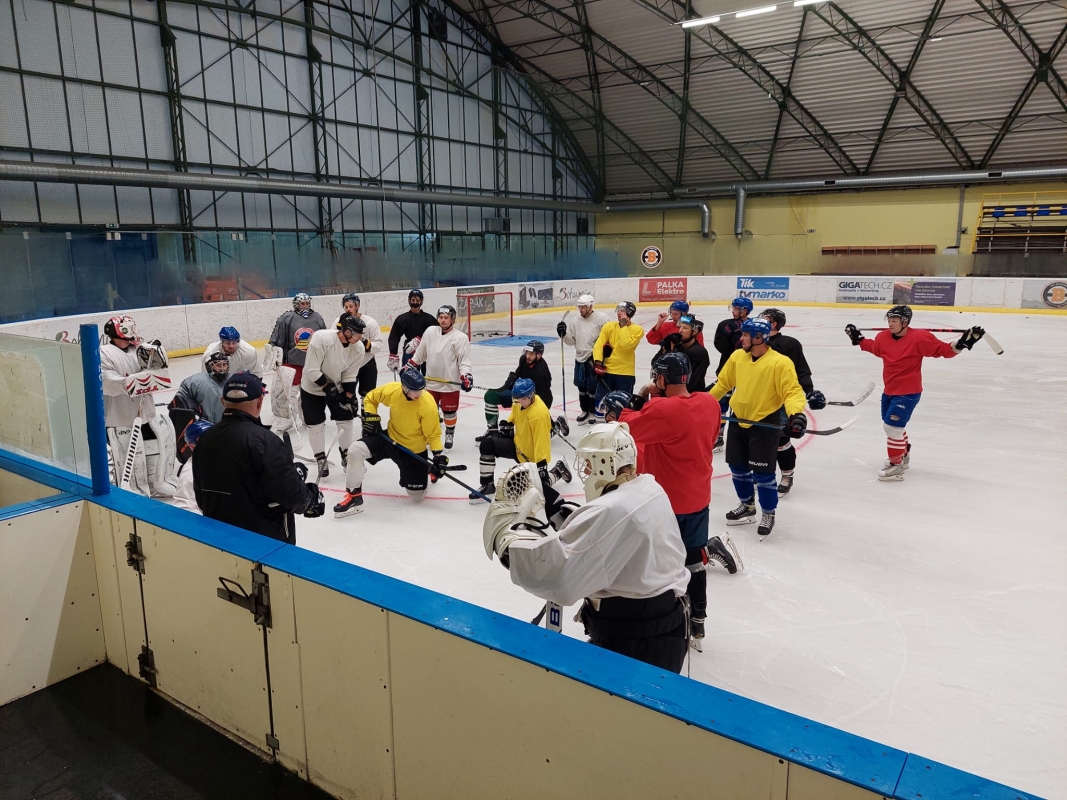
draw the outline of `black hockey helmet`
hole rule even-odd
[[[701,333],[704,327],[704,323],[702,319],[692,313],[688,313],[682,315],[678,322],[678,325],[688,325],[692,327],[694,335]]]
[[[352,331],[356,333],[362,334],[366,327],[364,321],[360,318],[346,312],[339,317],[336,323],[336,329],[339,331]]]
[[[652,365],[652,372],[653,378],[664,376],[668,385],[682,385],[687,384],[691,371],[691,366],[689,360],[683,353],[675,352],[667,352],[657,358]]]
[[[896,305],[886,312],[885,317],[887,320],[892,317],[900,318],[904,325],[908,325],[912,319],[913,313],[911,308],[906,305]]]
[[[410,290],[408,296],[409,303],[413,298],[418,298],[421,303],[424,299],[424,293],[419,289],[415,288]]]
[[[620,309],[624,309],[627,317],[631,319],[635,316],[637,309],[634,303],[627,301],[620,301],[616,306],[616,312]]]
[[[543,356],[545,348],[543,343],[540,341],[535,339],[528,342],[524,348],[524,352],[532,352]]]
[[[400,373],[399,378],[402,386],[405,391],[421,391],[426,389],[426,378],[417,367],[406,367]]]
[[[776,324],[778,332],[780,331],[786,326],[786,316],[784,312],[776,308],[771,308],[765,310],[760,313],[760,316],[772,321]]]
[[[454,322],[458,314],[456,310],[453,306],[445,304],[439,307],[437,311],[437,316],[440,316],[442,314],[448,314]]]
[[[360,305],[360,298],[358,294],[349,292],[351,293],[345,293],[342,299],[342,308],[349,302],[354,302],[357,306]]]

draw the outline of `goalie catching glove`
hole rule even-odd
[[[526,462],[513,467],[499,480],[494,499],[483,522],[483,542],[487,556],[492,559],[494,552],[503,565],[509,568],[508,548],[517,540],[538,540],[544,537],[547,525],[538,515],[544,509],[545,501],[541,488],[541,480],[536,465]]]

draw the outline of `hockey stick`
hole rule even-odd
[[[1003,347],[987,332],[982,337],[996,354],[1000,355],[1004,353]],[[966,333],[970,329],[935,328],[915,329],[918,330],[925,330],[931,332],[962,333]],[[883,331],[889,329],[882,326],[882,328],[861,328],[860,331]]]
[[[848,401],[827,401],[825,405],[846,406],[851,407],[859,405],[864,400],[872,393],[875,387],[875,382],[870,382],[862,394],[855,399]]]
[[[570,447],[577,452],[577,448],[564,437],[570,432],[569,426],[566,421],[565,417],[560,416],[552,423],[550,435],[556,436]],[[564,432],[564,426],[566,426],[566,430]]]
[[[426,464],[428,468],[433,468],[433,462],[418,454],[401,444],[394,441],[383,432],[378,432],[377,435],[397,448],[397,449]],[[476,489],[459,480],[449,473],[447,468],[443,476],[448,478],[473,494],[491,504],[492,500]]]
[[[804,435],[829,436],[840,432],[851,426],[858,420],[858,416],[854,416],[842,424],[842,425],[832,428],[823,430],[817,430],[807,429]],[[734,417],[727,416],[722,418],[722,421],[732,423],[746,424],[751,426],[782,430],[784,434],[784,425],[777,425],[755,421]]]
[[[546,624],[546,629],[558,632],[562,632],[562,607],[550,601],[547,601],[535,618],[531,620],[532,625],[539,626],[542,619],[544,619],[547,611],[548,617]]]
[[[462,382],[428,376],[426,376],[426,380],[434,382],[448,384],[462,387]],[[481,391],[495,391],[497,390],[472,384],[472,389],[477,389]]]
[[[131,430],[130,438],[124,463],[120,484],[120,488],[128,490],[134,467],[134,461],[141,444],[142,435],[141,428],[142,421],[139,415],[134,420]]]
[[[561,382],[563,402],[564,414],[565,415],[567,411],[566,404],[566,365],[565,352],[563,338],[560,336],[561,354]],[[565,324],[569,311],[565,312],[565,314],[561,322]]]

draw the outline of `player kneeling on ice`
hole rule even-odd
[[[779,438],[783,429],[791,438],[800,438],[807,431],[807,420],[804,411],[807,400],[798,380],[793,361],[770,348],[771,326],[764,318],[746,319],[741,328],[741,349],[734,351],[719,373],[718,380],[709,393],[720,401],[733,389],[729,407],[738,418],[764,424],[757,425],[730,420],[726,440],[726,458],[740,505],[726,514],[727,525],[738,525],[754,522],[756,518],[756,494],[763,512],[757,531],[760,537],[768,536],[773,529],[779,496],[776,481],[776,462]],[[782,426],[782,407],[789,421]]]
[[[845,331],[853,344],[883,360],[883,377],[884,389],[881,400],[881,415],[887,438],[888,457],[877,478],[882,481],[902,481],[904,471],[910,467],[910,446],[906,426],[921,397],[922,389],[921,365],[924,357],[953,358],[965,349],[970,350],[986,333],[979,325],[966,330],[955,344],[942,341],[926,330],[909,328],[913,313],[909,306],[899,305],[890,309],[886,314],[888,329],[878,333],[874,340],[866,339],[855,325],[847,324]]]
[[[501,457],[512,459],[521,463],[535,463],[540,476],[544,494],[548,501],[549,517],[558,512],[561,501],[558,494],[552,487],[558,481],[570,482],[573,476],[562,459],[549,471],[553,423],[548,408],[537,393],[534,381],[528,378],[518,378],[511,387],[512,409],[509,418],[497,428],[491,428],[479,443],[480,490],[470,495],[471,504],[481,503],[483,495],[488,496],[494,492],[494,474],[496,458]]]
[[[544,359],[544,343],[535,339],[528,342],[515,370],[510,373],[501,388],[487,390],[484,396],[485,414],[487,428],[486,433],[474,439],[479,443],[485,438],[493,435],[498,427],[499,407],[503,406],[510,409],[513,403],[512,390],[517,380],[524,378],[530,379],[534,384],[536,394],[548,409],[552,408],[553,398],[551,389],[552,379],[550,370]]]
[[[400,471],[400,484],[415,502],[424,498],[429,470],[439,477],[444,472],[449,460],[442,453],[442,439],[436,404],[426,388],[426,379],[417,368],[407,367],[400,372],[400,380],[373,389],[363,399],[363,436],[349,449],[346,473],[346,495],[334,508],[335,517],[339,518],[362,512],[362,484],[367,471],[367,463],[374,464],[384,459],[393,459]],[[389,409],[387,437],[382,429],[379,408],[382,404]],[[432,453],[432,466],[428,467],[427,460],[405,452],[397,444],[421,456],[429,448]]]
[[[213,423],[205,420],[199,420],[190,423],[186,426],[183,433],[186,446],[186,461],[178,468],[178,487],[173,497],[174,505],[197,514],[202,513],[196,502],[194,486],[192,458],[197,444],[202,433],[212,427]]]
[[[105,323],[104,332],[109,341],[100,350],[107,437],[115,469],[116,484],[148,496],[171,497],[177,488],[177,447],[174,429],[168,417],[155,413],[154,393],[171,387],[166,353],[159,341],[142,343],[134,320],[128,316],[114,316]]]
[[[684,599],[689,578],[681,536],[667,495],[652,476],[636,474],[637,448],[624,423],[596,424],[582,439],[577,448],[575,467],[585,484],[586,504],[569,513],[555,532],[542,518],[545,501],[537,469],[531,462],[514,466],[500,481],[482,528],[487,556],[495,554],[510,571],[512,582],[543,599],[565,607],[585,598],[579,615],[591,643],[674,672],[680,672],[688,649],[688,609]]]

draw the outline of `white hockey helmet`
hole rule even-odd
[[[593,295],[587,293],[579,296],[577,303],[576,302],[577,307],[588,306],[593,306],[595,302]]]
[[[587,501],[592,501],[600,496],[605,486],[614,481],[621,469],[626,466],[636,467],[637,450],[635,441],[629,432],[627,423],[596,423],[581,440],[577,448],[574,465],[574,470],[583,482]]]

